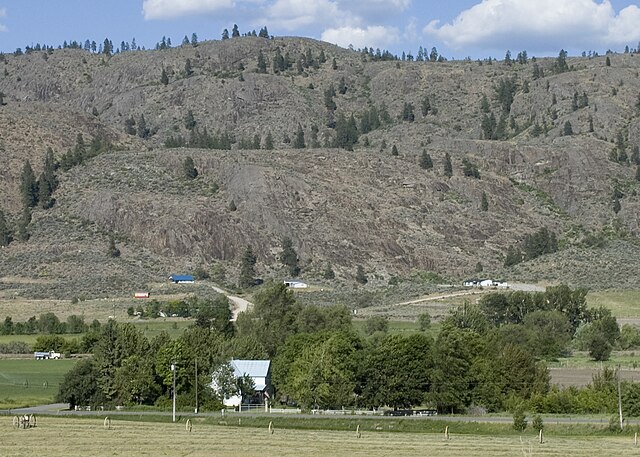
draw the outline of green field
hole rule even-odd
[[[186,431],[184,423],[112,421],[111,429],[105,428],[103,418],[78,419],[40,416],[35,429],[13,429],[10,416],[0,418],[1,449],[3,457],[39,457],[44,455],[51,457],[98,455],[122,456],[143,455],[158,457],[182,455],[227,457],[236,456],[262,457],[301,456],[322,457],[345,456],[352,457],[377,456],[412,457],[420,455],[457,456],[527,456],[534,455],[549,456],[638,455],[631,436],[547,436],[545,444],[539,445],[535,432],[524,432],[521,436],[514,434],[492,436],[486,435],[458,435],[452,431],[449,440],[445,440],[442,433],[399,433],[361,429],[361,438],[356,438],[354,419],[352,429],[341,431],[286,429],[278,428],[278,419],[274,417],[274,433],[270,434],[266,428],[211,425],[195,419],[191,433]]]
[[[612,314],[618,318],[640,318],[640,290],[611,290],[607,291],[603,291],[589,292],[587,296],[587,302],[590,307],[604,306],[612,310]]]
[[[0,359],[0,409],[14,408],[41,404],[52,403],[64,376],[74,365],[78,361],[72,359],[64,360]]]

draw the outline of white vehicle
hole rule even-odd
[[[36,360],[55,359],[59,359],[61,358],[61,354],[53,351],[48,351],[50,352],[34,352],[34,357]]]

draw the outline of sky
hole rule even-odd
[[[415,56],[420,46],[431,51],[432,46],[449,59],[503,57],[508,49],[514,54],[525,49],[529,56],[554,56],[563,48],[573,55],[592,50],[603,54],[606,50],[622,51],[627,44],[631,49],[640,47],[640,0],[459,0],[439,1],[399,0],[109,0],[100,2],[92,0],[0,0],[0,51],[9,52],[39,43],[56,46],[73,39],[82,43],[87,39],[102,43],[107,36],[117,48],[122,41],[131,42],[134,37],[138,45],[152,48],[165,36],[171,38],[173,45],[180,44],[185,35],[190,38],[195,32],[199,41],[219,39],[224,28],[231,30],[235,23],[243,34],[266,26],[270,34],[276,36],[301,36],[319,39],[345,47],[387,49],[398,55],[405,51]]]

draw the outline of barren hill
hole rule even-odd
[[[34,208],[29,241],[16,240],[0,251],[0,285],[5,296],[28,294],[65,298],[76,295],[117,294],[164,279],[167,273],[223,264],[231,282],[245,246],[251,245],[258,256],[259,274],[280,276],[278,257],[282,237],[292,238],[306,277],[318,277],[329,263],[343,279],[352,280],[357,265],[363,265],[374,284],[417,270],[436,272],[453,280],[472,274],[479,261],[488,275],[570,282],[582,285],[627,287],[633,283],[639,228],[636,164],[640,139],[640,56],[628,54],[593,58],[569,58],[567,71],[557,71],[557,59],[540,59],[526,63],[381,61],[374,56],[307,39],[245,37],[156,51],[134,51],[108,56],[70,49],[1,56],[0,87],[6,105],[0,106],[1,208],[15,225],[21,213],[19,186],[23,163],[28,158],[39,175],[48,146],[59,159],[82,133],[86,145],[98,137],[113,144],[112,149],[58,174],[60,182],[52,209]],[[558,236],[560,251],[508,269],[502,268],[507,247],[545,226]],[[353,151],[334,146],[341,116],[352,116],[360,134]],[[230,150],[196,148],[189,141],[205,132],[211,137],[229,137]],[[105,255],[108,235],[114,235],[123,255],[113,260]],[[199,177],[186,180],[182,165],[187,156],[193,158]],[[382,124],[363,134],[363,122],[375,110]],[[424,169],[417,164],[424,150],[432,157],[433,169]],[[304,133],[305,149],[294,149],[299,124]],[[451,158],[454,176],[447,177],[443,168],[447,153]],[[477,169],[476,177],[464,175],[464,163]],[[165,148],[167,140],[178,140],[187,147]],[[614,189],[619,194],[620,212],[613,211]],[[611,275],[611,267],[624,269],[626,274]],[[260,57],[266,61],[266,73],[259,72]],[[483,193],[488,203],[487,211],[480,210]],[[270,134],[275,148],[264,149]],[[147,131],[138,132],[143,115]]]

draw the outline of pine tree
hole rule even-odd
[[[110,234],[107,249],[107,256],[111,258],[116,258],[120,256],[121,254],[120,250],[117,247],[115,243],[115,239],[112,234],[111,236]]]
[[[5,216],[4,212],[0,208],[0,246],[7,246],[11,243],[12,239],[12,233]]]
[[[145,139],[149,137],[150,135],[150,130],[151,129],[147,128],[146,121],[143,113],[141,115],[137,123],[137,135],[141,138]]]
[[[193,47],[197,47],[198,43],[198,38],[196,33],[193,33],[191,39],[191,44]]]
[[[362,266],[363,265],[359,265],[358,264],[355,278],[357,282],[364,285],[368,282],[368,279]]]
[[[255,285],[255,267],[257,259],[253,252],[251,246],[247,246],[243,255],[241,259],[240,270],[240,274],[238,283],[239,287],[244,288],[250,287]]]
[[[257,72],[259,73],[266,74],[267,72],[267,63],[264,55],[261,50],[259,50],[257,64]]]
[[[335,279],[335,273],[330,264],[327,264],[327,265],[323,273],[323,275],[324,279],[330,280]]]
[[[287,267],[289,273],[292,277],[296,277],[300,274],[299,260],[296,252],[293,246],[292,240],[288,237],[284,237],[282,240],[282,252],[280,256],[280,260],[285,267]]]
[[[164,67],[163,66],[160,80],[161,84],[166,85],[164,86],[168,85],[169,81],[169,79],[166,71]]]
[[[297,132],[296,133],[294,143],[294,148],[299,149],[303,149],[306,147],[304,135],[304,132],[301,126],[301,124],[298,124]]]
[[[344,76],[342,76],[338,84],[338,93],[342,95],[346,94],[347,90],[347,87]]]
[[[609,56],[607,56],[605,61],[605,65],[608,67],[612,66],[611,65],[611,61]]]
[[[573,130],[570,121],[566,121],[563,128],[563,132],[564,136],[569,136],[573,135]]]
[[[228,29],[225,28],[223,31],[221,36],[222,40],[226,40],[229,39],[229,34]]]
[[[188,110],[188,111],[185,117],[185,128],[189,130],[193,130],[196,126],[196,121],[192,110]]]
[[[232,31],[232,38],[240,37],[240,34],[239,29],[237,24],[234,24]]]
[[[398,156],[399,154],[398,150],[396,145],[395,144],[392,146],[391,155],[394,156]]]
[[[618,214],[621,209],[621,206],[620,201],[618,198],[614,198],[612,208],[614,212],[614,213]]]
[[[271,133],[272,132],[268,132],[266,138],[265,137],[265,142],[264,149],[267,150],[273,150],[274,148],[274,144],[273,137]]]
[[[423,151],[419,161],[419,166],[423,169],[431,169],[433,168],[433,164],[431,156],[427,153],[426,149]]]
[[[483,192],[481,198],[480,208],[482,212],[487,212],[489,207],[487,196],[485,192]]]
[[[188,179],[194,179],[198,176],[198,172],[195,166],[193,159],[189,156],[188,156],[184,159],[183,164],[183,170],[184,176]]]
[[[184,70],[186,77],[191,77],[189,76],[193,75],[193,71],[192,67],[191,60],[187,58],[185,63]]]
[[[31,221],[31,208],[26,206],[23,209],[22,215],[18,222],[18,239],[24,242],[29,240],[30,235],[28,229],[29,225]]]
[[[443,170],[445,176],[450,177],[452,176],[453,172],[451,158],[448,152],[445,154]]]
[[[29,208],[36,206],[38,202],[38,189],[35,175],[28,159],[24,164],[21,176],[21,184],[20,188],[21,192],[23,206]]]

